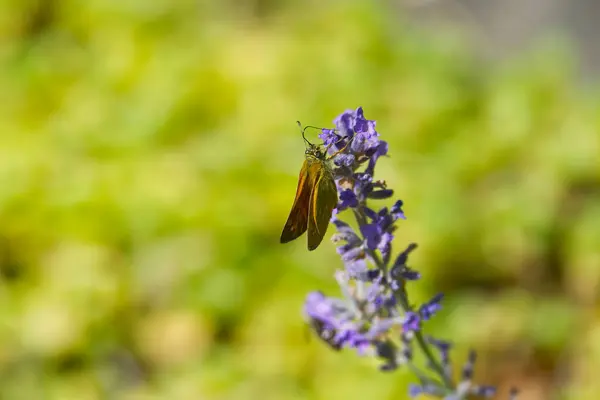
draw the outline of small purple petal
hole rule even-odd
[[[442,364],[445,368],[449,368],[450,364],[450,360],[449,353],[453,345],[449,342],[437,339],[430,336],[426,340],[439,351]]]
[[[403,204],[403,200],[398,200],[392,207],[390,211],[391,215],[396,219],[406,219],[405,215],[402,209]]]
[[[409,397],[414,398],[423,394],[423,389],[421,386],[414,384],[410,384],[409,387]]]
[[[340,246],[336,247],[336,252],[340,255],[342,256],[357,246],[347,243]],[[340,234],[341,233],[337,233],[333,235],[332,239],[336,242],[342,241],[346,239],[348,235]]]
[[[368,120],[364,118],[363,110],[360,106],[356,111],[355,115],[354,128],[356,134],[351,145],[352,149],[355,153],[365,153],[375,149],[379,146],[378,134],[375,129],[376,124],[375,121]]]
[[[414,398],[422,394],[427,394],[437,396],[441,395],[440,390],[440,389],[435,386],[428,384],[422,385],[422,386],[411,384],[410,383],[409,390],[409,396]]]
[[[394,237],[390,232],[386,232],[381,235],[381,240],[378,247],[381,252],[383,260],[384,265],[388,265],[391,257],[392,243]]]
[[[355,156],[352,154],[340,154],[336,156],[334,160],[334,164],[338,166],[342,166],[349,167],[353,165],[355,161]]]
[[[405,332],[410,331],[416,331],[420,329],[420,320],[419,315],[413,312],[407,312],[405,318],[405,320],[403,324],[403,329]]]
[[[370,343],[365,336],[358,332],[354,326],[349,326],[339,330],[336,335],[335,340],[339,343],[341,347],[348,347],[357,349],[361,354],[370,344]]]
[[[354,190],[357,195],[360,199],[364,199],[373,189],[372,176],[361,172],[353,174],[354,182]]]
[[[385,141],[379,141],[379,145],[378,146],[375,155],[372,157],[376,158],[387,155],[388,151],[388,143]]]
[[[368,207],[363,207],[362,209],[367,216],[369,218],[373,221],[376,221],[378,218],[378,214],[373,210]]]
[[[331,304],[323,293],[319,291],[313,291],[307,295],[305,306],[305,310],[306,314],[313,318],[321,320],[325,322],[330,318],[331,318],[334,312],[333,308]]]
[[[370,281],[373,281],[379,278],[381,274],[380,270],[376,269],[370,269],[368,272],[368,277]]]
[[[337,215],[339,212],[339,211],[336,206],[332,211],[332,215],[330,219],[330,222],[334,224],[337,219]]]
[[[389,309],[391,309],[397,305],[398,303],[396,297],[392,294],[390,294],[385,300],[383,306]]]
[[[411,252],[417,248],[417,244],[413,243],[412,243],[401,253],[400,253],[394,263],[394,267],[398,267],[405,266],[407,262],[408,256]]]
[[[374,304],[377,310],[383,303],[383,299],[377,299],[381,294],[384,290],[384,288],[381,284],[383,279],[381,275],[371,282],[371,284],[367,289],[366,298],[367,302]]]
[[[319,136],[325,146],[329,146],[339,141],[340,141],[341,138],[337,135],[333,129],[322,129],[322,133]]]
[[[343,221],[338,219],[336,219],[333,223],[336,227],[337,231],[341,233],[355,234],[354,230],[350,225]]]
[[[384,304],[384,297],[380,295],[376,295],[372,301],[372,302],[375,307],[375,309],[380,309]]]
[[[380,250],[390,245],[393,240],[394,236],[390,233],[388,232],[384,232],[381,236],[381,243],[380,241],[379,248]]]
[[[368,277],[367,275],[368,271],[366,262],[363,258],[359,260],[345,262],[345,266],[350,278],[356,279],[360,281],[368,281]]]
[[[347,110],[333,120],[339,135],[346,137],[352,137],[354,133],[354,128],[356,119],[355,110]]]
[[[391,241],[384,244],[385,245],[380,245],[380,250],[382,255],[382,259],[383,265],[387,268],[391,259],[392,247]]]
[[[485,386],[478,386],[474,387],[471,391],[473,395],[486,398],[490,398],[494,397],[497,391],[496,387],[487,385],[483,385]]]
[[[364,252],[362,248],[360,247],[353,247],[348,250],[342,254],[342,259],[344,262],[353,261],[357,259],[362,257]]]
[[[364,133],[359,133],[354,136],[354,138],[352,141],[350,146],[353,153],[359,153],[357,154],[364,153],[366,150],[366,142],[367,138]]]
[[[431,319],[435,314],[438,311],[442,308],[440,303],[443,298],[443,293],[440,293],[430,300],[429,302],[422,305],[419,310],[419,313],[424,321]]]
[[[380,157],[386,155],[388,151],[388,146],[387,142],[383,141],[379,141],[377,146],[366,151],[366,153],[369,157],[369,162],[365,172],[372,175],[374,174],[375,167],[377,162]]]
[[[353,190],[349,189],[344,189],[339,195],[340,203],[338,207],[343,210],[343,209],[350,208],[354,208],[358,206],[358,200]]]
[[[406,267],[401,273],[402,277],[407,280],[414,281],[414,280],[418,280],[421,278],[421,274],[419,272]]]
[[[382,231],[392,231],[394,230],[393,226],[394,220],[392,216],[388,213],[388,211],[387,207],[383,207],[379,212],[378,214],[378,218],[377,222],[380,227]]]
[[[382,233],[380,228],[377,223],[374,223],[361,226],[360,229],[363,236],[366,240],[367,248],[373,251],[377,249],[382,239]]]
[[[373,199],[385,199],[393,196],[393,190],[389,189],[382,189],[380,190],[375,190],[368,193],[367,197]]]

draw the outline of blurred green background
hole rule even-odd
[[[361,106],[390,146],[390,157],[380,161],[377,173],[404,200],[407,219],[397,232],[396,249],[413,240],[421,245],[410,261],[425,277],[408,288],[415,303],[445,291],[445,309],[426,328],[429,333],[456,342],[455,362],[462,363],[470,346],[480,351],[476,380],[500,386],[503,397],[512,384],[521,387],[523,399],[596,399],[600,389],[597,372],[600,367],[600,93],[592,83],[583,88],[574,84],[577,58],[566,40],[549,40],[527,52],[503,61],[485,63],[453,29],[421,29],[391,3],[352,0],[343,2],[140,0],[38,1],[1,0],[0,25],[0,399],[237,399],[292,400],[404,399],[412,376],[405,370],[383,375],[373,362],[351,352],[335,353],[307,334],[300,312],[306,292],[317,288],[336,296],[332,274],[341,264],[329,240],[309,254],[304,238],[284,246],[278,239],[292,202],[305,148],[294,121],[325,127],[345,109]]]

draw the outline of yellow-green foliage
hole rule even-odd
[[[376,2],[266,2],[273,10],[259,8],[265,2],[131,1],[2,1],[0,18],[0,397],[4,399],[324,399],[402,399],[412,378],[406,370],[387,375],[350,352],[337,354],[307,336],[300,312],[306,291],[319,288],[337,294],[331,274],[341,264],[327,240],[316,252],[306,252],[304,240],[280,246],[279,236],[292,201],[305,148],[294,121],[326,127],[344,109],[362,106],[390,146],[390,158],[380,161],[376,176],[386,180],[404,202],[408,220],[401,223],[396,249],[414,240],[421,245],[410,261],[425,277],[409,288],[415,301],[446,291],[445,310],[426,328],[457,343],[458,362],[469,345],[484,353],[478,380],[505,385],[515,384],[536,393],[555,379],[539,372],[567,362],[572,378],[561,390],[572,399],[595,399],[600,388],[596,375],[600,365],[600,321],[597,308],[600,274],[600,112],[594,97],[572,86],[567,52],[541,50],[500,66],[475,60],[458,39],[421,33],[402,16]]]

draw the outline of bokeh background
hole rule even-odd
[[[408,288],[415,303],[445,291],[445,308],[427,327],[428,332],[455,342],[454,360],[460,364],[471,346],[479,351],[477,381],[499,385],[503,397],[513,384],[521,388],[523,399],[597,399],[600,390],[600,92],[596,84],[598,52],[594,1],[448,1],[150,0],[1,0],[0,19],[0,399],[163,399],[270,400],[405,399],[411,376],[405,369],[383,375],[374,363],[349,352],[335,353],[307,334],[300,310],[306,293],[314,288],[337,294],[332,274],[341,264],[330,241],[309,254],[304,238],[284,246],[277,242],[292,202],[304,146],[294,121],[326,127],[343,110],[363,106],[367,118],[377,120],[379,132],[390,144],[390,157],[380,161],[377,173],[404,201],[408,221],[402,222],[396,240],[397,249],[412,241],[420,243],[410,262],[425,277]]]

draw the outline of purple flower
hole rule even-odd
[[[379,140],[379,134],[376,130],[376,121],[365,119],[362,107],[359,107],[355,110],[347,110],[333,120],[336,130],[327,129],[323,129],[319,137],[323,140],[323,144],[329,149],[329,154],[333,154],[343,149],[349,148],[341,154],[337,155],[334,162],[337,166],[344,167],[349,167],[354,166],[357,160],[361,163],[368,161],[366,173],[372,175],[378,158],[386,154],[388,150],[387,143]],[[369,193],[364,193],[365,196]]]
[[[374,129],[374,124],[371,126],[363,126],[366,124],[361,124],[361,128],[366,128],[366,131],[357,131],[351,144],[352,151],[359,154],[366,153],[377,149],[379,145],[378,134]],[[367,125],[371,121],[367,121]]]
[[[353,165],[355,161],[355,156],[351,154],[340,154],[335,157],[334,161],[335,165],[342,167],[341,166],[349,167]]]
[[[419,310],[419,313],[422,319],[425,321],[429,320],[435,313],[441,309],[441,305],[440,303],[443,298],[443,293],[440,293],[433,298],[428,302],[422,305]]]
[[[414,398],[423,394],[427,395],[440,396],[441,392],[440,388],[431,384],[427,384],[419,385],[409,384],[409,397]]]
[[[424,393],[423,390],[423,389],[420,385],[410,384],[409,387],[409,397],[414,398]]]
[[[366,120],[364,116],[364,112],[362,107],[357,107],[355,114],[356,121],[355,122],[355,132],[371,132],[376,133],[374,127],[375,129],[376,121]]]
[[[386,266],[389,262],[391,255],[391,244],[394,238],[392,234],[388,232],[384,232],[382,235],[378,248],[381,252],[384,262]]]
[[[344,137],[352,137],[354,134],[354,128],[356,121],[356,112],[352,110],[346,110],[346,111],[334,119],[334,123],[336,127],[338,134]]]
[[[329,146],[334,144],[340,141],[341,139],[335,132],[335,130],[331,129],[322,129],[322,133],[318,136],[323,142],[325,146]]]
[[[413,243],[408,246],[396,259],[390,271],[390,280],[394,290],[398,290],[404,281],[413,281],[422,278],[420,273],[409,268],[406,264],[409,253],[415,249],[417,245]]]
[[[400,219],[406,219],[405,215],[402,209],[403,204],[403,200],[398,200],[392,207],[390,211],[391,214],[394,218],[394,220]]]
[[[450,356],[449,354],[452,347],[452,344],[449,342],[441,340],[428,336],[426,341],[437,349],[440,355],[441,365],[445,372],[446,376],[451,376],[451,367]],[[430,364],[430,368],[432,367]]]
[[[450,363],[449,352],[453,345],[449,342],[437,339],[430,336],[427,339],[428,343],[432,344],[439,352],[441,357],[442,362],[444,365],[448,365]]]
[[[472,388],[471,393],[472,394],[476,396],[487,398],[491,398],[495,395],[497,390],[496,387],[488,385],[485,385],[481,386],[476,386]]]
[[[354,191],[359,202],[363,203],[369,195],[373,190],[372,176],[368,174],[362,173],[356,173],[353,178],[354,180]]]
[[[370,344],[370,343],[363,334],[360,333],[352,326],[349,325],[344,328],[340,329],[336,335],[335,340],[342,348],[353,348],[358,350],[361,355]]]
[[[348,261],[344,262],[346,270],[348,273],[349,277],[355,279],[359,281],[368,281],[368,269],[367,264],[365,259],[355,259],[357,260]]]
[[[383,235],[385,232],[385,222],[380,216],[370,209],[365,207],[364,211],[370,218],[373,222],[369,224],[361,225],[360,227],[360,231],[365,239],[369,250],[377,250],[383,239]]]
[[[379,141],[379,143],[372,157],[372,161],[376,162],[378,158],[387,155],[388,151],[388,143],[384,141]]]
[[[370,156],[368,165],[364,172],[373,175],[376,163],[378,159],[382,156],[386,155],[388,151],[388,146],[387,142],[383,141],[379,141],[378,147],[367,152],[368,155]]]
[[[376,339],[381,336],[389,332],[394,326],[398,324],[398,320],[391,318],[384,318],[373,321],[373,324],[368,333],[368,337],[372,339]]]
[[[405,320],[403,324],[403,329],[405,332],[412,331],[416,331],[420,329],[420,319],[418,314],[413,312],[407,312],[405,316]]]
[[[375,121],[366,119],[362,108],[347,110],[334,119],[335,129],[323,129],[319,136],[330,155],[335,154],[333,162],[339,202],[330,219],[337,229],[332,239],[345,268],[335,271],[335,277],[343,295],[341,299],[325,296],[322,292],[314,291],[307,296],[304,308],[313,331],[334,350],[349,348],[356,349],[359,354],[372,356],[382,360],[379,370],[390,371],[408,363],[419,379],[420,385],[411,385],[409,392],[412,397],[424,394],[447,400],[463,399],[470,394],[488,397],[496,393],[493,386],[476,385],[471,382],[476,354],[471,352],[462,372],[462,382],[452,380],[450,352],[451,343],[430,337],[424,340],[421,321],[429,321],[441,308],[442,293],[437,295],[414,311],[408,296],[407,284],[421,278],[421,274],[408,266],[408,256],[417,246],[413,242],[393,259],[392,255],[394,235],[399,219],[406,219],[402,200],[398,200],[389,208],[383,207],[376,211],[368,204],[372,199],[383,200],[392,197],[394,193],[383,180],[374,179],[376,164],[380,158],[388,154],[388,143],[380,139]],[[349,224],[339,219],[341,213],[350,208],[359,226],[356,230]],[[412,354],[421,349],[427,362],[423,370],[415,364],[420,358]],[[511,394],[511,400],[515,400],[516,394]]]
[[[390,286],[393,291],[397,291],[401,289],[403,287],[402,282],[394,279],[393,278],[390,282]]]
[[[375,129],[376,123],[377,122],[365,119],[362,107],[360,107],[352,114],[351,118],[354,123],[353,130],[355,133],[351,146],[354,153],[364,153],[376,149],[379,145],[379,135]]]
[[[341,345],[336,338],[336,328],[339,324],[338,318],[338,314],[332,301],[325,296],[322,292],[315,291],[308,294],[305,303],[304,311],[308,317],[309,323],[313,329],[324,342],[328,343],[333,348],[337,350],[341,349]]]
[[[333,224],[337,227],[337,232],[332,238],[335,243],[346,242],[344,245],[338,247],[337,250],[338,254],[343,255],[347,252],[357,247],[362,245],[362,241],[354,231],[352,227],[343,221],[336,218],[332,218]]]
[[[305,304],[305,312],[309,318],[310,323],[313,327],[318,326],[321,338],[327,341],[333,348],[341,348],[350,347],[362,351],[369,343],[368,339],[360,332],[360,328],[361,324],[354,321],[352,313],[347,309],[341,306],[341,302],[327,297],[322,292],[314,291],[307,296]],[[327,333],[326,337],[322,334]]]
[[[335,315],[335,310],[333,305],[323,293],[319,291],[315,291],[308,294],[305,303],[305,312],[309,317],[320,320],[320,321],[331,326],[335,326],[336,322],[334,319]]]
[[[388,226],[386,230],[385,225],[381,224],[379,224],[382,231],[381,243],[380,243],[378,247],[379,249],[383,249],[387,244],[391,243],[394,237],[392,233],[395,230],[393,226]]]
[[[462,375],[462,379],[466,381],[467,380],[471,380],[473,376],[474,365],[476,361],[476,357],[477,357],[476,353],[474,350],[470,350],[467,361],[463,367]]]
[[[385,286],[382,286],[383,276],[379,275],[374,279],[372,280],[370,285],[367,290],[365,298],[366,300],[375,310],[380,308],[383,305],[384,301],[383,295],[385,291]]]
[[[346,190],[341,191],[339,195],[340,203],[337,208],[341,211],[347,208],[354,208],[358,206],[358,200],[353,190],[349,189],[344,189]]]
[[[354,261],[358,259],[364,259],[364,252],[362,248],[360,247],[353,247],[347,248],[345,247],[339,251],[338,252],[340,253],[341,257],[344,262]]]
[[[389,189],[382,189],[378,190],[374,190],[367,194],[368,198],[375,199],[385,199],[391,197],[393,194],[393,190]]]
[[[408,255],[417,248],[417,244],[413,243],[412,243],[408,245],[408,246],[403,252],[399,254],[394,263],[394,267],[405,267],[408,259]]]
[[[389,250],[388,246],[392,242],[393,238],[392,232],[394,229],[393,223],[394,221],[392,216],[388,212],[387,208],[383,208],[377,213],[365,206],[364,210],[367,215],[373,222],[369,224],[361,225],[360,227],[362,235],[365,237],[367,248],[371,250]]]
[[[382,235],[383,233],[380,226],[376,223],[372,223],[370,224],[364,225],[360,227],[361,233],[365,237],[366,241],[367,248],[371,250],[376,250],[379,246],[382,239]]]
[[[350,237],[355,236],[358,238],[355,233],[353,228],[348,224],[346,222],[342,221],[337,218],[333,218],[332,222],[336,227],[337,231],[341,234],[346,235],[350,238]],[[349,241],[350,239],[343,239]]]
[[[410,268],[406,267],[405,266],[400,273],[403,278],[410,281],[418,280],[421,278],[421,274],[417,271],[411,270]]]

